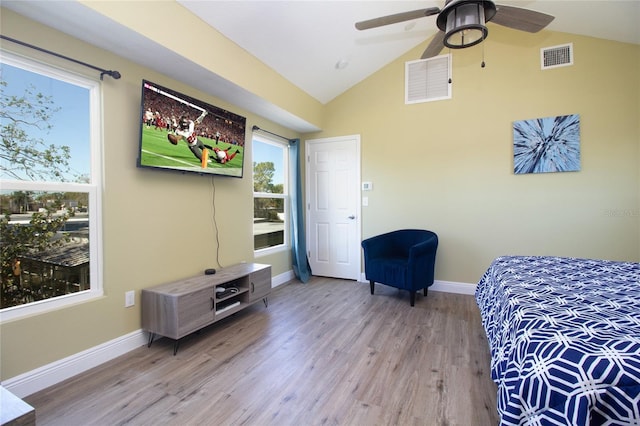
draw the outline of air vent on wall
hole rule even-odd
[[[406,62],[405,67],[405,103],[409,104],[439,100],[447,99],[451,99],[451,85],[449,82],[451,75],[451,55],[447,54],[431,58]]]
[[[541,49],[541,68],[542,70],[560,67],[573,65],[573,46],[571,42],[569,44],[554,46]]]

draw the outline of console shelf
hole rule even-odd
[[[149,333],[149,347],[156,335],[167,337],[175,340],[174,355],[177,353],[179,342],[181,338],[213,323],[229,316],[262,299],[266,307],[271,289],[271,265],[252,263],[243,263],[220,269],[215,275],[202,275],[159,285],[141,290],[142,328]]]

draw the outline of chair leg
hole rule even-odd
[[[410,306],[413,307],[415,303],[416,293],[416,291],[415,290],[411,290],[410,293]]]
[[[370,290],[372,296],[374,293],[374,281],[370,281]]]
[[[423,293],[424,297],[427,297],[428,292],[428,288],[426,286],[423,290]]]

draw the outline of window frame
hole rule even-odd
[[[43,181],[26,181],[6,179],[0,179],[1,190],[21,191],[82,192],[88,194],[89,244],[90,289],[16,306],[0,309],[0,323],[63,308],[77,303],[95,299],[103,296],[102,228],[102,149],[103,130],[102,123],[102,89],[100,81],[56,66],[36,59],[0,49],[1,62],[22,69],[87,89],[89,97],[89,107],[90,183]]]
[[[252,144],[256,141],[281,148],[283,153],[283,193],[253,192],[252,201],[255,201],[256,198],[284,199],[284,228],[283,243],[265,248],[255,249],[255,234],[252,229],[252,234],[254,238],[254,257],[260,257],[290,249],[290,226],[291,222],[290,213],[290,187],[289,160],[289,144],[265,135],[258,134],[254,132],[252,136]],[[251,163],[252,181],[253,186],[253,164],[255,161],[255,151],[252,145],[252,159]]]

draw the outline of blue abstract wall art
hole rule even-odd
[[[559,116],[517,121],[513,125],[514,161],[514,174],[580,171],[580,118],[578,114]]]

